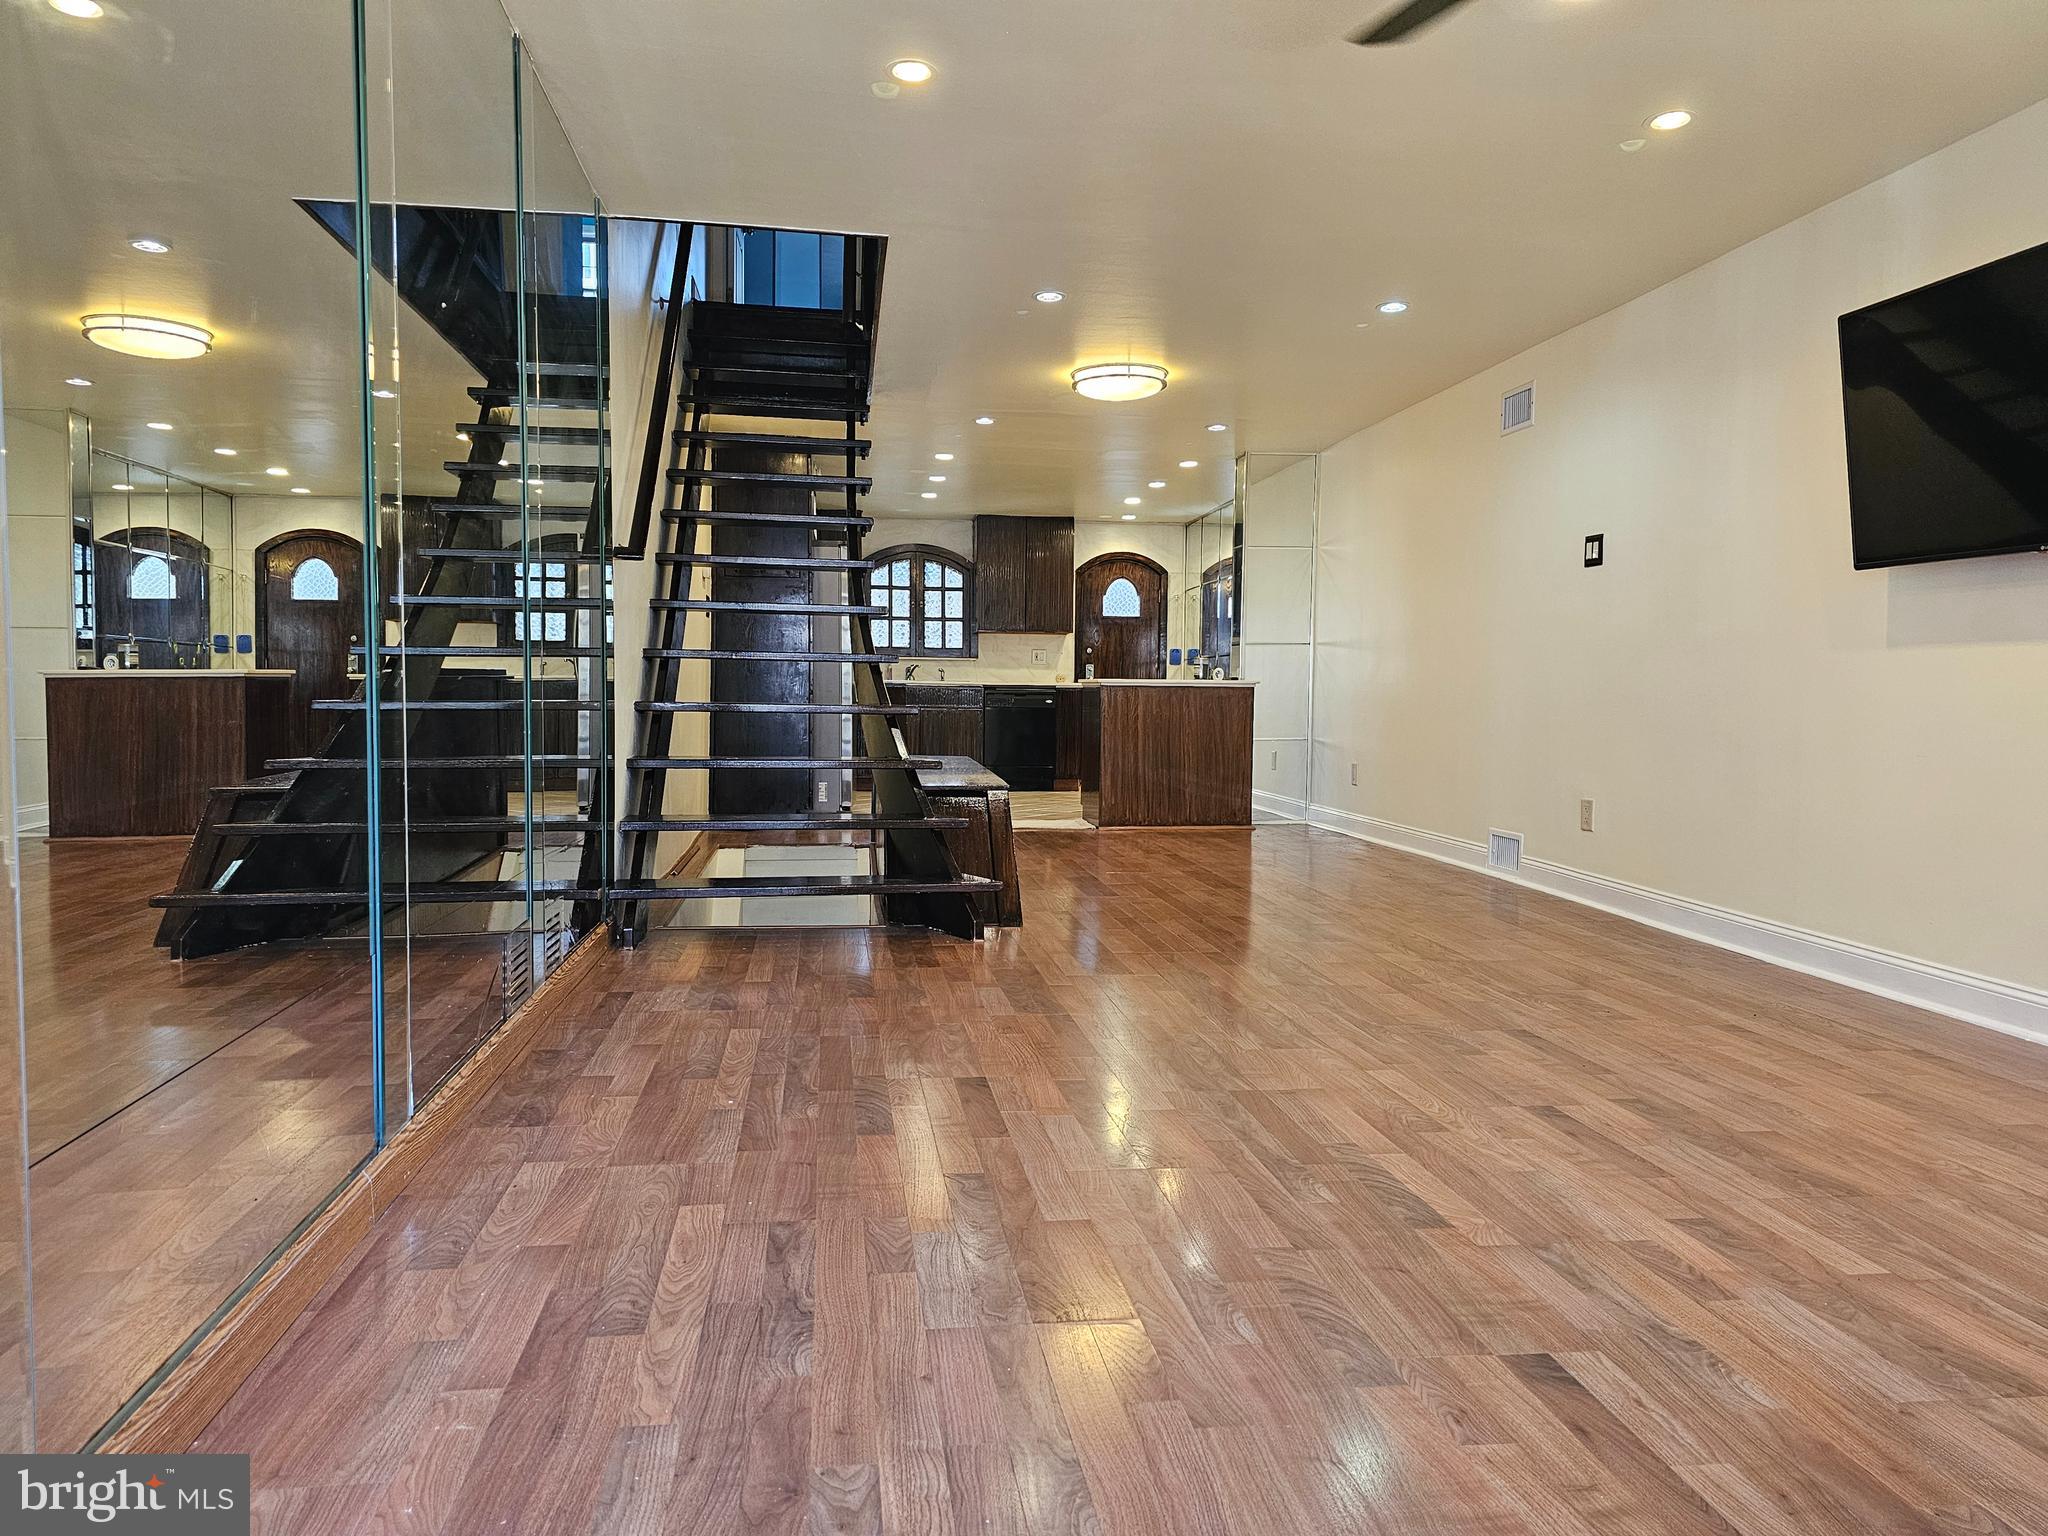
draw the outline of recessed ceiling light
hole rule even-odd
[[[306,495],[311,493],[309,488],[300,486],[295,486],[290,488],[290,493],[297,495]]]
[[[955,455],[949,452],[938,452],[933,455],[935,461],[944,462],[951,462],[955,459]]]
[[[151,316],[108,313],[83,315],[80,322],[84,337],[95,344],[124,355],[163,360],[191,359],[205,355],[212,348],[213,333],[203,327]]]
[[[903,58],[890,63],[889,73],[896,81],[906,84],[921,84],[930,80],[935,72],[928,62],[914,58]]]
[[[388,389],[380,388],[372,391],[374,398],[385,399],[391,399],[396,398],[396,392]]]
[[[1045,304],[1056,304],[1062,302],[1066,296],[1061,290],[1046,289],[1035,292],[1034,297],[1038,302]]]
[[[1148,488],[1155,489],[1161,489],[1166,488],[1168,482],[1161,480],[1155,480],[1148,483]]]
[[[84,377],[74,376],[66,379],[65,383],[70,386],[77,387],[93,387],[93,381]]]
[[[237,456],[238,450],[231,447],[217,447],[212,450],[216,455],[226,457],[232,457]]]
[[[1124,362],[1093,365],[1074,370],[1071,375],[1073,389],[1085,397],[1104,402],[1130,402],[1155,396],[1167,387],[1169,372],[1164,366],[1145,363]]]
[[[100,19],[104,14],[103,6],[95,0],[49,0],[52,7],[65,15],[80,19]]]
[[[982,426],[990,426],[995,424],[995,419],[991,416],[980,416],[975,419],[975,424]]]
[[[1137,506],[1142,504],[1142,498],[1137,496],[1129,496],[1123,499],[1126,506]]]
[[[137,236],[127,243],[138,252],[155,255],[168,253],[172,248],[169,241],[157,237],[147,236]]]
[[[923,500],[938,499],[938,493],[933,491],[927,491],[920,494]]]
[[[947,480],[947,476],[940,474],[932,474],[928,476],[928,481],[935,484],[939,483],[943,483]]]
[[[1688,110],[1674,109],[1657,114],[1648,120],[1648,125],[1652,130],[1660,132],[1671,132],[1685,127],[1693,120],[1693,116]]]
[[[1120,514],[1120,520],[1127,521],[1133,521],[1138,520],[1137,514],[1133,513]]]
[[[1377,306],[1379,313],[1386,315],[1397,315],[1407,312],[1410,306],[1406,301],[1398,299],[1390,299]]]
[[[165,431],[175,430],[170,422],[155,421],[151,421],[145,424],[150,430]]]
[[[1189,460],[1180,461],[1179,466],[1182,469],[1193,469],[1199,467],[1199,461],[1191,459]]]
[[[1228,430],[1227,424],[1221,423],[1213,423],[1208,426],[1207,430],[1213,433],[1220,433]]]
[[[110,489],[116,492],[132,492],[135,488],[132,484],[124,482],[113,483]]]
[[[289,472],[288,468],[280,466],[270,466],[263,472],[268,476],[281,478],[288,476]]]

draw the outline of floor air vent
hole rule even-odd
[[[1533,384],[1529,384],[1502,397],[1501,430],[1503,435],[1526,429],[1533,425]]]
[[[1519,870],[1522,851],[1522,838],[1520,834],[1492,830],[1490,834],[1487,861],[1489,868],[1512,872]]]

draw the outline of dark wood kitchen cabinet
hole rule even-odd
[[[944,756],[981,759],[983,742],[983,689],[975,685],[908,684],[893,682],[888,685],[891,701],[917,706],[922,713],[904,718],[898,723],[908,752],[916,756]]]
[[[976,614],[978,628],[985,632],[1069,633],[1074,627],[1073,597],[1075,532],[1072,518],[985,516],[975,518]]]

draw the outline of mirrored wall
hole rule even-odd
[[[0,6],[0,115],[15,146],[0,173],[0,404],[4,406],[8,884],[0,951],[19,963],[0,1031],[0,1230],[0,1450],[70,1451],[104,1439],[312,1214],[372,1160],[601,917],[611,868],[611,653],[604,218],[537,71],[493,1],[129,0],[80,17],[44,4]]]

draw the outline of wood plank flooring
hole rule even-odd
[[[150,944],[158,917],[146,900],[173,884],[186,839],[45,841],[23,841],[21,881],[38,1446],[71,1451],[84,1443],[373,1146],[367,956],[362,944],[272,946],[179,963]],[[442,939],[405,946],[394,933],[388,998],[389,1119],[398,1125],[407,1113],[405,1064],[423,1095],[503,1013],[496,939]],[[0,1316],[0,1360],[12,1351],[21,1319]]]
[[[1029,924],[975,947],[918,935],[675,936],[614,956],[211,1425],[198,1449],[253,1453],[259,1531],[442,1533],[1375,1533],[1737,1533],[1752,1536],[2048,1532],[2048,1052],[1453,870],[1304,828],[1209,833],[1023,834]]]

